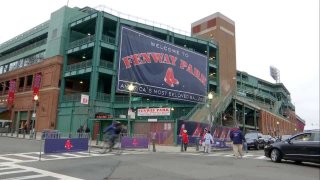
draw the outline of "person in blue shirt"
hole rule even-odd
[[[238,128],[236,128],[230,132],[230,138],[233,142],[233,149],[235,157],[238,159],[240,155],[240,158],[242,158],[243,154],[242,150],[243,146],[243,141],[244,143],[245,139],[240,129]]]
[[[122,128],[122,124],[118,121],[114,121],[114,122],[103,130],[104,135],[105,134],[108,133],[110,137],[109,140],[109,151],[112,151],[113,146],[115,145],[115,141],[119,136],[120,132],[121,134]]]

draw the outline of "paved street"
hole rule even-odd
[[[151,152],[147,150],[131,151],[122,151],[120,155],[116,151],[111,153],[103,154],[98,153],[98,149],[92,147],[90,154],[86,152],[69,153],[42,155],[39,162],[40,141],[19,139],[4,137],[0,137],[0,179],[43,179],[47,180],[56,179],[105,179],[162,179],[219,179],[224,180],[233,179],[265,180],[270,179],[297,180],[319,180],[319,165],[307,164],[298,165],[288,161],[280,163],[274,163],[263,156],[263,151],[250,151],[244,155],[244,159],[235,159],[231,151],[225,151],[213,152],[210,154],[196,152],[192,146],[189,152],[179,152],[179,147],[173,147],[157,146],[157,152]]]

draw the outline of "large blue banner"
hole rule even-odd
[[[135,87],[132,93],[137,94],[160,97],[195,102],[204,102],[207,92],[207,56],[174,45],[147,35],[127,27],[121,26],[119,57],[117,92],[128,92],[127,86],[132,83]]]

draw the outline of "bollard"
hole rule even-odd
[[[182,135],[181,138],[181,152],[183,152],[183,148]]]
[[[38,132],[34,131],[34,135],[33,138],[36,139],[37,133]]]
[[[152,140],[153,152],[156,152],[155,141],[157,140],[153,139]]]
[[[26,131],[24,129],[23,134],[23,139],[25,139]]]
[[[99,143],[99,134],[97,134],[96,141],[96,145],[100,144]]]
[[[156,152],[155,141],[156,143],[156,132],[152,133],[152,144],[153,150],[151,151]]]

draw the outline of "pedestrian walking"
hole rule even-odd
[[[243,146],[243,142],[245,141],[244,137],[240,129],[238,128],[235,129],[230,132],[230,139],[232,140],[233,144],[233,148],[234,154],[237,159],[240,158],[242,158],[243,154],[242,150]]]
[[[187,147],[188,147],[189,140],[187,132],[187,130],[183,130],[182,135],[182,144],[183,142],[184,151],[187,151]]]
[[[212,135],[211,135],[209,130],[205,128],[204,130],[205,134],[204,136],[205,152],[207,153],[211,153],[211,144],[213,143],[213,139]]]

